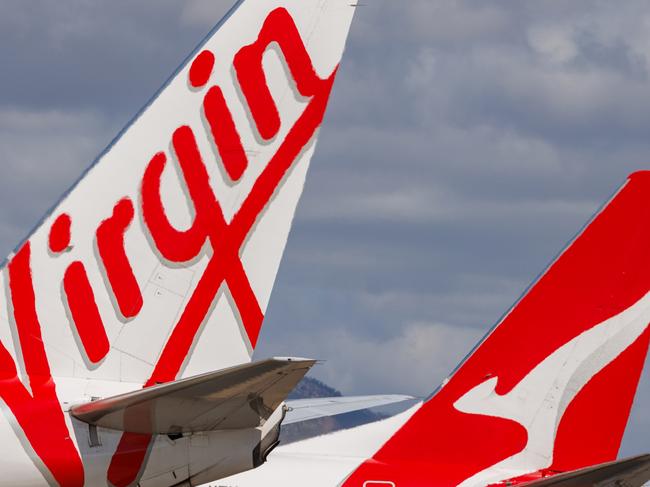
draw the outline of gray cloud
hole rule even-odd
[[[4,174],[0,181],[0,241],[5,255],[19,242],[36,223],[40,217],[58,198],[63,190],[79,177],[81,172],[97,154],[98,143],[110,140],[107,134],[115,131],[115,127],[99,114],[60,110],[35,110],[17,107],[12,109],[0,109],[0,161]]]
[[[423,395],[434,388],[626,177],[630,171],[649,166],[650,154],[649,11],[642,0],[620,3],[580,0],[562,4],[550,1],[499,1],[366,0],[358,11],[349,44],[262,334],[258,355],[308,355],[328,361],[315,374],[348,393],[407,392]],[[5,4],[0,22],[0,124],[0,161],[4,170],[0,186],[0,249],[6,254],[163,81],[232,3],[228,0],[143,0],[131,1],[31,0]],[[645,373],[622,452],[630,454],[648,449],[650,377]]]

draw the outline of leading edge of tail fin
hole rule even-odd
[[[385,478],[399,485],[414,485],[428,477],[433,463],[439,485],[485,485],[539,470],[568,471],[613,460],[617,456],[646,357],[650,333],[650,170],[632,174],[610,201],[556,259],[448,380],[376,454],[353,474],[347,486],[363,478]]]
[[[77,377],[155,384],[249,361],[255,345],[311,157],[355,9],[345,0],[259,0],[239,2],[151,101],[88,170],[9,260],[1,277],[6,291],[0,301],[0,347],[6,375]]]

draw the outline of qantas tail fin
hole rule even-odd
[[[267,304],[346,40],[354,9],[347,0],[241,0],[55,207],[8,261],[2,279],[7,292],[0,305],[0,339],[8,368],[29,375],[106,379],[154,384],[250,361]]]
[[[619,191],[477,347],[436,394],[431,397],[377,454],[354,474],[348,486],[363,478],[384,478],[398,485],[418,485],[426,477],[426,465],[436,464],[436,478],[440,485],[485,485],[537,471],[569,471],[614,460],[618,452],[647,352],[650,330],[650,170],[633,174]]]

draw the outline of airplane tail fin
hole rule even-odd
[[[0,306],[0,342],[26,378],[36,375],[101,379],[151,384],[173,380],[250,361],[258,335],[344,47],[354,10],[347,0],[241,0],[59,202],[9,260],[2,277],[7,291]]]
[[[611,200],[557,258],[443,385],[377,453],[353,475],[352,479],[368,478],[369,472],[402,485],[416,484],[423,467],[433,461],[437,466],[436,475],[442,485],[485,485],[540,470],[569,471],[614,460],[617,456],[646,356],[650,332],[650,170],[633,174]],[[385,464],[409,466],[382,471]]]

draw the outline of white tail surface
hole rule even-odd
[[[109,147],[9,259],[1,278],[7,292],[0,299],[0,341],[23,375],[88,378],[153,384],[249,361],[255,345],[311,157],[355,8],[346,0],[242,0]]]

